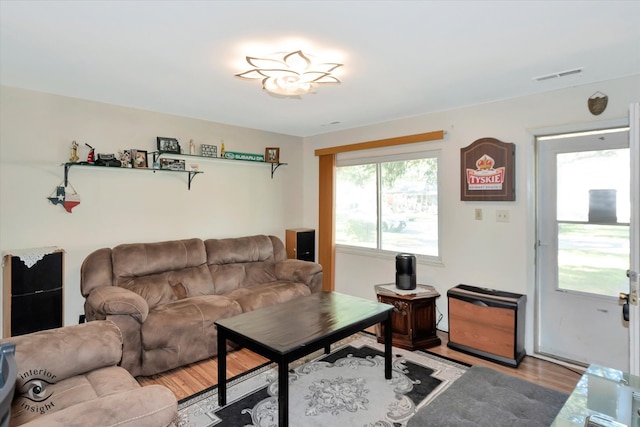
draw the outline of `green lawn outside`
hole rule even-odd
[[[602,225],[592,224],[558,223],[558,268],[559,280],[558,285],[560,289],[577,291],[617,297],[619,293],[628,291],[628,279],[625,274],[629,266],[629,226],[623,225]]]

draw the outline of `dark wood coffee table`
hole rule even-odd
[[[218,350],[218,398],[220,407],[226,405],[226,341],[231,340],[278,364],[278,418],[280,427],[288,427],[288,364],[293,361],[320,349],[324,349],[325,353],[329,353],[331,344],[376,324],[383,322],[385,334],[385,379],[391,379],[392,353],[392,344],[391,305],[333,292],[322,292],[216,321]]]

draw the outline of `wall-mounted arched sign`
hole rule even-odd
[[[483,138],[477,140],[468,146],[461,149],[461,201],[515,201],[515,143],[505,143],[493,138]]]

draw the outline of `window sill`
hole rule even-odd
[[[336,253],[353,255],[377,258],[389,260],[394,260],[398,252],[359,247],[337,244],[336,245]],[[419,264],[440,267],[445,267],[441,257],[422,255],[416,254],[416,262]]]

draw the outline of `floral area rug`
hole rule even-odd
[[[331,426],[404,427],[414,413],[446,389],[467,370],[467,366],[420,351],[413,352],[393,347],[393,365],[392,380],[384,379],[384,346],[376,342],[374,337],[359,335],[347,344],[336,348],[328,355],[323,354],[292,369],[289,375],[289,423],[291,427]],[[275,364],[269,364],[228,381],[227,405],[221,408],[217,404],[217,386],[179,401],[177,422],[179,427],[207,427],[211,426],[240,427],[275,427],[278,423],[278,403],[277,368]]]

